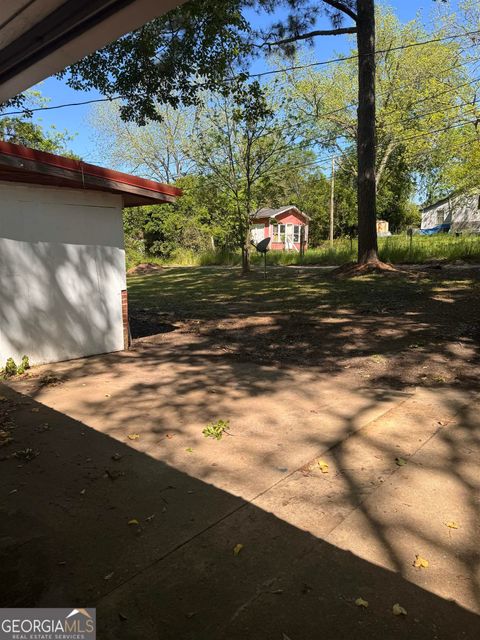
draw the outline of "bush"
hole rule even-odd
[[[410,238],[406,236],[394,236],[386,238],[379,238],[379,255],[381,260],[398,264],[421,264],[431,260],[480,262],[480,236],[465,236],[457,237],[446,234],[437,236],[413,236],[410,249]],[[333,249],[327,241],[322,246],[308,249],[303,257],[296,251],[270,251],[267,256],[267,265],[309,265],[338,266],[355,260],[357,252],[357,240],[352,242],[347,237],[335,240]],[[241,262],[241,251],[211,251],[197,252],[186,249],[176,249],[168,259],[153,258],[144,254],[127,253],[129,266],[147,261],[152,261],[167,266],[239,266]],[[252,247],[251,260],[253,265],[263,265],[263,256]]]

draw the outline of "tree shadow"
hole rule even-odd
[[[135,638],[147,636],[168,638],[315,638],[319,632],[331,638],[477,638],[480,620],[473,613],[407,581],[399,572],[388,571],[287,523],[264,509],[168,465],[10,389],[1,389],[7,399],[1,402],[3,423],[14,434],[14,442],[2,448],[1,549],[2,578],[0,596],[1,606],[97,606],[100,638]],[[40,454],[29,461],[9,456],[12,451],[30,448]],[[409,613],[399,618],[392,615],[392,605],[398,601]],[[370,602],[367,611],[354,604],[359,595]],[[236,557],[232,549],[239,543],[245,545]]]
[[[110,206],[89,206],[83,208],[84,227],[74,223],[70,213],[56,210],[52,203],[48,211],[50,224],[55,225],[56,243],[46,236],[42,208],[36,208],[34,218],[20,227],[17,222],[11,224],[7,215],[0,240],[0,345],[1,367],[10,356],[18,363],[25,354],[33,364],[56,361],[124,349],[121,290],[125,289],[124,260],[120,210]],[[95,244],[91,244],[93,227]],[[117,244],[111,237],[117,236]],[[69,209],[74,203],[65,206]]]
[[[264,282],[258,273],[250,280],[240,280],[235,273],[193,269],[171,269],[161,275],[132,280],[130,293],[133,334],[142,343],[157,344],[181,353],[187,344],[190,353],[219,353],[232,360],[277,366],[315,369],[317,375],[341,373],[346,368],[361,369],[360,374],[375,384],[399,388],[411,385],[440,386],[447,383],[475,386],[477,382],[480,331],[479,272],[475,269],[428,270],[403,277],[388,278],[377,276],[337,281],[321,271],[277,269]],[[157,334],[156,327],[167,320],[176,326],[176,331],[167,336]],[[142,331],[136,331],[138,315],[143,319]]]

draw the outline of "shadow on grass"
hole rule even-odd
[[[335,280],[320,271],[272,269],[266,282],[257,271],[248,279],[239,278],[235,271],[218,269],[169,269],[160,275],[132,279],[129,286],[133,336],[143,341],[156,342],[181,353],[183,341],[176,342],[178,335],[189,335],[189,349],[199,352],[220,350],[224,356],[263,364],[290,365],[315,368],[318,373],[333,374],[351,366],[360,358],[374,358],[362,363],[371,381],[377,380],[378,384],[399,387],[414,384],[440,384],[457,382],[474,386],[477,382],[480,332],[480,307],[478,270],[432,271],[406,277],[375,276],[350,280]],[[177,326],[170,341],[159,335],[165,323]]]

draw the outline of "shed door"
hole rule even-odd
[[[251,231],[251,235],[252,241],[256,244],[257,244],[262,240],[264,239],[264,230],[265,228],[263,224],[255,224],[254,226],[253,224]]]

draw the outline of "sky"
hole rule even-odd
[[[53,124],[57,129],[68,131],[74,138],[69,144],[69,149],[87,162],[103,165],[102,158],[95,144],[95,136],[89,125],[88,119],[92,106],[85,105],[62,108],[35,114],[35,120],[47,128]],[[50,100],[50,106],[102,97],[98,92],[88,92],[75,91],[66,86],[65,82],[52,77],[42,82],[35,88],[41,91],[42,95]],[[388,4],[395,12],[403,23],[415,18],[418,13],[427,25],[431,23],[431,13],[435,8],[434,0],[389,0]],[[315,55],[318,60],[324,60],[334,57],[338,53],[343,53],[349,49],[351,44],[348,38],[343,36],[316,38],[315,49]],[[252,67],[252,72],[260,72],[266,69],[265,63],[257,60]],[[450,0],[452,11],[456,9],[458,0]],[[252,19],[259,21],[258,17],[252,14]],[[268,22],[263,22],[262,26],[266,26]]]

